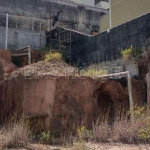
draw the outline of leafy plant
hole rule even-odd
[[[49,130],[50,131],[45,131],[41,132],[40,141],[41,142],[43,143],[50,144],[54,143],[54,138],[56,138],[60,136],[58,133],[54,132]]]
[[[50,131],[43,131],[41,134],[40,141],[48,144],[53,143],[54,137],[53,133]]]
[[[146,127],[148,128],[140,129],[139,132],[139,138],[142,140],[148,140],[150,137],[150,127]]]
[[[121,51],[122,56],[124,61],[126,61],[130,60],[133,56],[133,50],[132,46],[129,48]]]
[[[83,126],[77,130],[78,137],[80,141],[82,141],[86,140],[87,141],[92,139],[93,135],[92,131],[87,129],[85,126]]]
[[[55,59],[59,59],[58,60],[62,59],[62,54],[61,54],[57,52],[49,52],[49,53],[45,55],[45,59],[43,60],[48,61]]]
[[[132,46],[126,49],[121,51],[122,59],[123,57],[123,62],[125,62],[131,60],[133,58],[134,58],[136,63],[139,63],[141,57],[143,52],[142,48],[136,48]]]

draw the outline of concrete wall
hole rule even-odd
[[[88,68],[95,69],[97,69],[98,71],[98,69],[106,71],[110,74],[116,73],[120,72],[129,71],[131,76],[139,76],[139,71],[138,64],[136,64],[134,60],[131,60],[125,63],[122,62],[124,61],[120,58],[117,58],[119,59],[108,61],[107,61],[99,63],[96,64],[96,63],[89,66]]]
[[[131,21],[118,26],[112,29],[108,32],[106,31],[95,36],[91,36],[89,37],[85,35],[80,42],[79,40],[77,45],[72,45],[72,59],[73,63],[77,63],[80,62],[81,64],[85,63],[88,65],[94,64],[98,64],[107,61],[112,61],[113,65],[113,61],[119,58],[121,58],[121,50],[124,50],[132,46],[138,51],[139,50],[143,47],[146,41],[150,35],[150,13],[147,14],[142,16]],[[136,66],[134,66],[135,73],[137,71]]]
[[[119,0],[112,0],[112,27],[114,27],[121,24],[131,20],[140,16],[149,12],[150,12],[150,1],[148,0],[131,0],[133,1],[129,0],[124,0],[119,2]],[[106,15],[101,17],[100,20],[100,32],[102,32],[108,29],[109,27],[109,16],[108,14]]]
[[[87,1],[83,0],[76,0],[77,3],[85,5],[94,6],[95,4],[94,0],[85,0]]]
[[[101,8],[108,9],[109,7],[109,2],[104,1],[100,1],[99,3],[95,5],[96,7]]]
[[[21,1],[16,0],[12,1],[13,0],[1,0],[0,11],[0,47],[4,49],[5,39],[5,26],[6,22],[5,15],[7,13],[9,13],[9,25],[8,48],[10,49],[14,49],[22,47],[27,45],[31,45],[32,48],[39,48],[40,40],[40,21],[41,23],[42,32],[41,30],[42,37],[41,35],[42,43],[41,41],[42,46],[45,46],[45,30],[47,29],[48,21],[49,20],[45,18],[49,18],[57,12],[63,9],[63,13],[61,13],[60,18],[58,19],[63,20],[63,24],[61,24],[61,26],[74,29],[75,30],[88,33],[90,34],[91,30],[98,30],[99,28],[99,23],[98,18],[108,10],[100,9],[88,6],[83,6],[78,5],[75,3],[62,1],[48,0],[19,0]],[[60,23],[57,24],[60,26]]]
[[[93,0],[85,0],[87,1],[83,0],[70,0],[71,1],[76,3],[90,6],[94,6],[95,5],[95,1]],[[68,0],[68,1],[69,1],[69,0]]]

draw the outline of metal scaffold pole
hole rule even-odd
[[[120,76],[127,76],[128,86],[129,100],[130,114],[131,123],[134,124],[134,106],[133,99],[132,90],[131,77],[129,71],[125,71],[127,72],[122,72],[118,73],[105,75],[99,76],[99,78],[103,77],[107,77]]]
[[[44,28],[44,26],[42,26],[42,22],[40,21],[40,48],[42,44],[41,40],[42,41],[43,40],[42,37],[42,29],[43,29],[47,30],[48,34],[44,39],[46,38],[48,43],[47,42],[47,47],[48,45],[50,51],[56,52],[56,51],[61,53],[67,55],[68,62],[70,61],[71,64],[71,48],[72,34],[71,27],[72,23],[71,16],[71,11],[68,13],[63,11],[63,7],[61,3],[61,8],[59,10],[55,11],[52,10],[53,7],[51,5],[53,4],[49,3],[50,15],[50,17],[48,18],[43,18],[43,19],[47,20],[47,24]],[[56,21],[56,25],[53,29],[52,27],[52,24],[54,17],[55,14],[59,12],[60,14],[58,21]],[[68,15],[69,21],[65,21],[66,18],[68,18],[64,16],[64,14]],[[40,19],[41,20],[42,20],[42,18]]]
[[[6,29],[5,42],[5,50],[9,49],[8,48],[8,12],[6,15]]]

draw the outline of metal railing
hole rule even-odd
[[[28,58],[28,63],[31,64],[31,50],[30,46],[25,46],[27,47],[23,47],[19,49],[11,51],[11,55],[15,57],[24,56],[26,56],[27,54]],[[23,51],[27,50],[27,52],[25,52]],[[22,52],[23,52],[23,53],[22,54]]]
[[[127,76],[128,82],[128,86],[129,100],[130,109],[131,117],[131,122],[133,125],[134,121],[134,108],[133,99],[132,90],[131,77],[129,71],[125,71],[127,72],[123,72],[111,74],[99,76],[98,78],[106,77],[121,76]]]

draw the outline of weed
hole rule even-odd
[[[140,129],[139,132],[139,137],[140,139],[145,141],[146,139],[146,141],[150,139],[150,127],[146,127],[148,128]]]
[[[22,147],[26,145],[30,141],[31,133],[28,123],[24,117],[23,115],[22,117],[18,119],[19,118],[12,119],[12,118],[6,123],[4,125],[1,130],[1,133],[4,137],[4,139],[2,143],[2,147],[4,148],[8,147],[6,148],[17,147]]]
[[[84,141],[84,140],[88,141],[92,139],[93,135],[92,131],[87,129],[85,126],[83,126],[77,130],[77,134],[79,139],[79,141]]]
[[[108,124],[108,121],[106,121],[102,123],[98,123],[93,125],[93,129],[92,134],[93,132],[93,137],[94,141],[105,142],[113,141],[114,142],[132,143],[147,142],[150,140],[150,117],[147,115],[144,107],[136,107],[138,108],[134,109],[134,122],[135,123],[131,124],[130,120],[126,118],[127,119],[123,118],[122,120],[115,120],[113,124],[111,125]],[[129,117],[129,111],[127,116]]]
[[[133,56],[133,50],[132,46],[129,48],[121,51],[121,52],[123,59],[123,61],[129,61]]]
[[[45,59],[43,60],[48,61],[55,59],[59,59],[58,60],[62,59],[62,54],[61,54],[57,52],[49,52],[49,53],[45,55]]]
[[[50,131],[45,131],[41,132],[40,138],[40,142],[48,144],[53,144],[54,142],[54,138],[58,138],[60,135],[59,134],[49,130]]]

